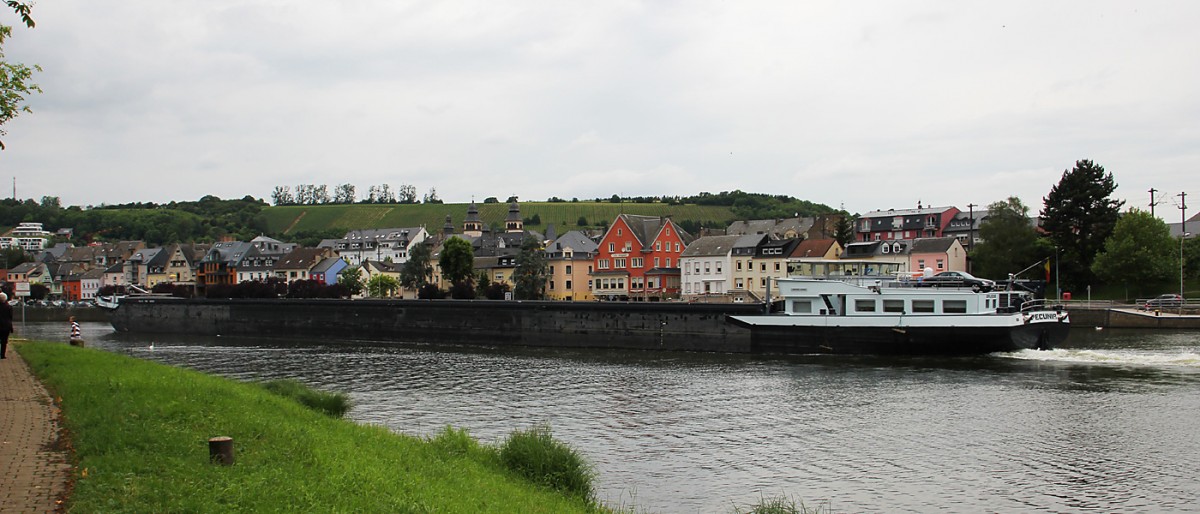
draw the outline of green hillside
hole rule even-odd
[[[264,208],[261,213],[269,233],[286,235],[301,232],[317,232],[331,230],[425,226],[431,232],[440,231],[448,214],[456,231],[461,231],[468,204],[346,204],[302,206],[277,206]],[[677,222],[688,221],[724,225],[736,219],[729,206],[670,205],[663,203],[539,202],[520,203],[522,218],[528,220],[537,216],[541,224],[529,224],[527,228],[540,231],[552,222],[560,234],[578,227],[579,217],[585,218],[589,227],[600,227],[610,222],[621,213],[656,216],[670,216]],[[482,221],[489,226],[502,226],[508,214],[508,203],[477,204]]]

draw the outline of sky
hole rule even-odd
[[[1180,193],[1188,193],[1188,213],[1200,210],[1200,29],[1200,2],[1170,1],[689,1],[637,2],[311,0],[54,0],[34,5],[35,30],[20,26],[13,12],[0,11],[0,22],[16,27],[3,49],[6,60],[42,66],[35,79],[44,92],[27,100],[33,110],[4,125],[0,178],[14,177],[18,199],[57,196],[63,205],[188,201],[207,195],[268,199],[276,186],[353,184],[361,198],[372,185],[409,185],[451,203],[515,195],[524,201],[619,196],[689,195],[733,190],[788,195],[856,213],[922,205],[982,208],[1015,195],[1036,214],[1050,190],[1077,160],[1090,159],[1112,173],[1125,206],[1149,210],[1151,188],[1158,189],[1156,215],[1178,222]]]

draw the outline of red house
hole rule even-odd
[[[680,255],[694,237],[681,229],[668,218],[623,214],[615,219],[601,240],[594,259],[591,286],[592,293],[597,299],[651,301],[678,297],[680,293]]]

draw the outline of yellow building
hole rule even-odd
[[[548,276],[544,297],[549,300],[588,301],[595,299],[591,291],[591,277],[593,262],[598,246],[594,241],[580,231],[570,231],[549,244],[546,249]]]

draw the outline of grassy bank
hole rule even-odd
[[[331,417],[253,384],[247,384],[100,351],[51,343],[21,342],[18,350],[60,403],[77,464],[69,510],[79,512],[586,512],[598,510],[583,494],[561,493],[505,468],[504,449],[483,448],[463,432],[448,430],[431,441],[395,434],[381,427],[363,426]],[[234,438],[236,464],[228,467],[209,464],[207,440],[217,435]]]

